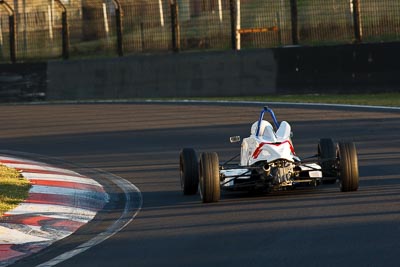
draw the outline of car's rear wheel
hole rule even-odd
[[[183,191],[184,195],[192,195],[196,194],[198,189],[199,179],[198,161],[196,153],[194,149],[190,148],[184,148],[180,153],[180,175],[181,187]]]
[[[320,165],[322,169],[323,179],[323,183],[326,184],[333,184],[336,182],[337,178],[337,172],[335,167],[336,159],[336,147],[334,142],[333,139],[329,138],[323,138],[319,140],[318,149],[318,154]]]
[[[338,147],[338,159],[339,181],[340,189],[342,192],[357,191],[359,184],[359,178],[358,161],[356,148],[354,142],[339,142]]]
[[[219,202],[220,198],[220,189],[219,166],[219,161],[217,153],[213,152],[206,152],[201,154],[200,158],[199,169],[199,176],[200,182],[199,180],[200,195],[203,203]]]

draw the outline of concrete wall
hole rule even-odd
[[[0,102],[13,101],[18,101],[41,100],[45,98],[47,85],[47,63],[30,63],[28,64],[0,64]]]
[[[277,93],[283,94],[294,93],[349,93],[372,92],[400,92],[400,43],[380,43],[376,44],[346,45],[321,47],[299,47],[286,49],[284,48],[275,49],[275,59],[277,63],[277,76],[276,83]]]
[[[0,64],[0,98],[4,87],[21,86],[46,92],[46,100],[118,99],[126,98],[173,97],[218,96],[248,96],[272,94],[337,93],[359,93],[400,92],[400,42],[379,44],[347,45],[323,47],[295,47],[240,51],[211,52],[129,56],[118,58],[60,61],[52,61],[41,64]],[[14,74],[24,77],[23,83],[15,84],[7,77]]]
[[[48,99],[77,99],[110,98],[159,97],[221,96],[232,96],[255,95],[275,92],[276,67],[272,50],[259,50],[261,51],[235,52],[183,53],[152,56],[133,56],[120,58],[100,59],[79,61],[53,62],[48,62]]]

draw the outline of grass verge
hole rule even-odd
[[[30,182],[21,175],[17,170],[7,167],[3,165],[0,165],[0,218],[6,212],[14,208],[21,202],[25,200],[28,196],[28,192],[31,186]]]

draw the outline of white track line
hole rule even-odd
[[[126,201],[123,213],[120,218],[116,221],[104,232],[100,233],[93,238],[74,249],[64,253],[52,259],[37,266],[38,267],[50,267],[65,261],[95,246],[111,237],[120,231],[128,225],[136,216],[139,212],[141,208],[143,203],[142,196],[139,189],[134,185],[128,181],[120,177],[110,174],[109,175],[113,178],[112,180],[116,185],[122,189],[126,197]],[[134,200],[131,196],[134,194],[136,196],[138,203],[137,207],[133,207]],[[134,211],[133,216],[128,214]]]
[[[157,103],[170,103],[183,104],[190,103],[197,104],[195,103],[202,104],[240,104],[247,105],[245,104],[264,105],[283,105],[304,106],[327,107],[350,108],[354,108],[358,109],[362,108],[378,110],[400,110],[400,107],[376,106],[362,105],[340,104],[315,103],[299,103],[285,102],[251,101],[233,101],[217,100],[213,101],[203,100],[145,100],[143,101],[138,101],[136,102]],[[136,101],[130,101],[133,103]],[[104,103],[110,103],[109,101]],[[119,102],[114,102],[117,103]]]
[[[116,103],[114,104],[123,103],[121,104],[128,103],[148,103],[161,104],[166,103],[185,104],[189,103],[198,104],[241,104],[246,105],[250,104],[259,105],[283,105],[304,106],[327,107],[350,108],[354,108],[358,109],[362,108],[378,110],[400,110],[400,107],[377,106],[361,105],[339,104],[315,103],[309,103],[277,102],[269,102],[266,96],[266,101],[240,101],[218,100],[208,101],[210,100],[155,100],[151,99],[137,100],[90,100],[76,101],[78,100],[52,102],[48,101],[34,102],[25,103],[22,105],[38,105],[71,104],[109,104]]]

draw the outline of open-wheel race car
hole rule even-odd
[[[264,106],[258,120],[251,127],[251,133],[249,137],[243,139],[240,153],[226,162],[220,164],[217,152],[201,152],[199,161],[194,148],[183,148],[180,153],[180,178],[182,190],[185,195],[194,195],[199,191],[201,199],[204,203],[216,202],[220,200],[221,191],[263,191],[267,192],[292,189],[300,187],[315,187],[322,184],[333,184],[338,181],[341,192],[356,191],[359,185],[358,162],[356,148],[354,142],[340,142],[336,143],[330,138],[320,139],[317,148],[317,154],[302,160],[296,155],[292,140],[292,133],[290,124],[285,121],[279,123],[272,109]],[[264,119],[264,115],[267,111],[271,116],[273,125]],[[240,142],[240,136],[230,137],[231,143]],[[231,163],[238,158],[240,163]]]

